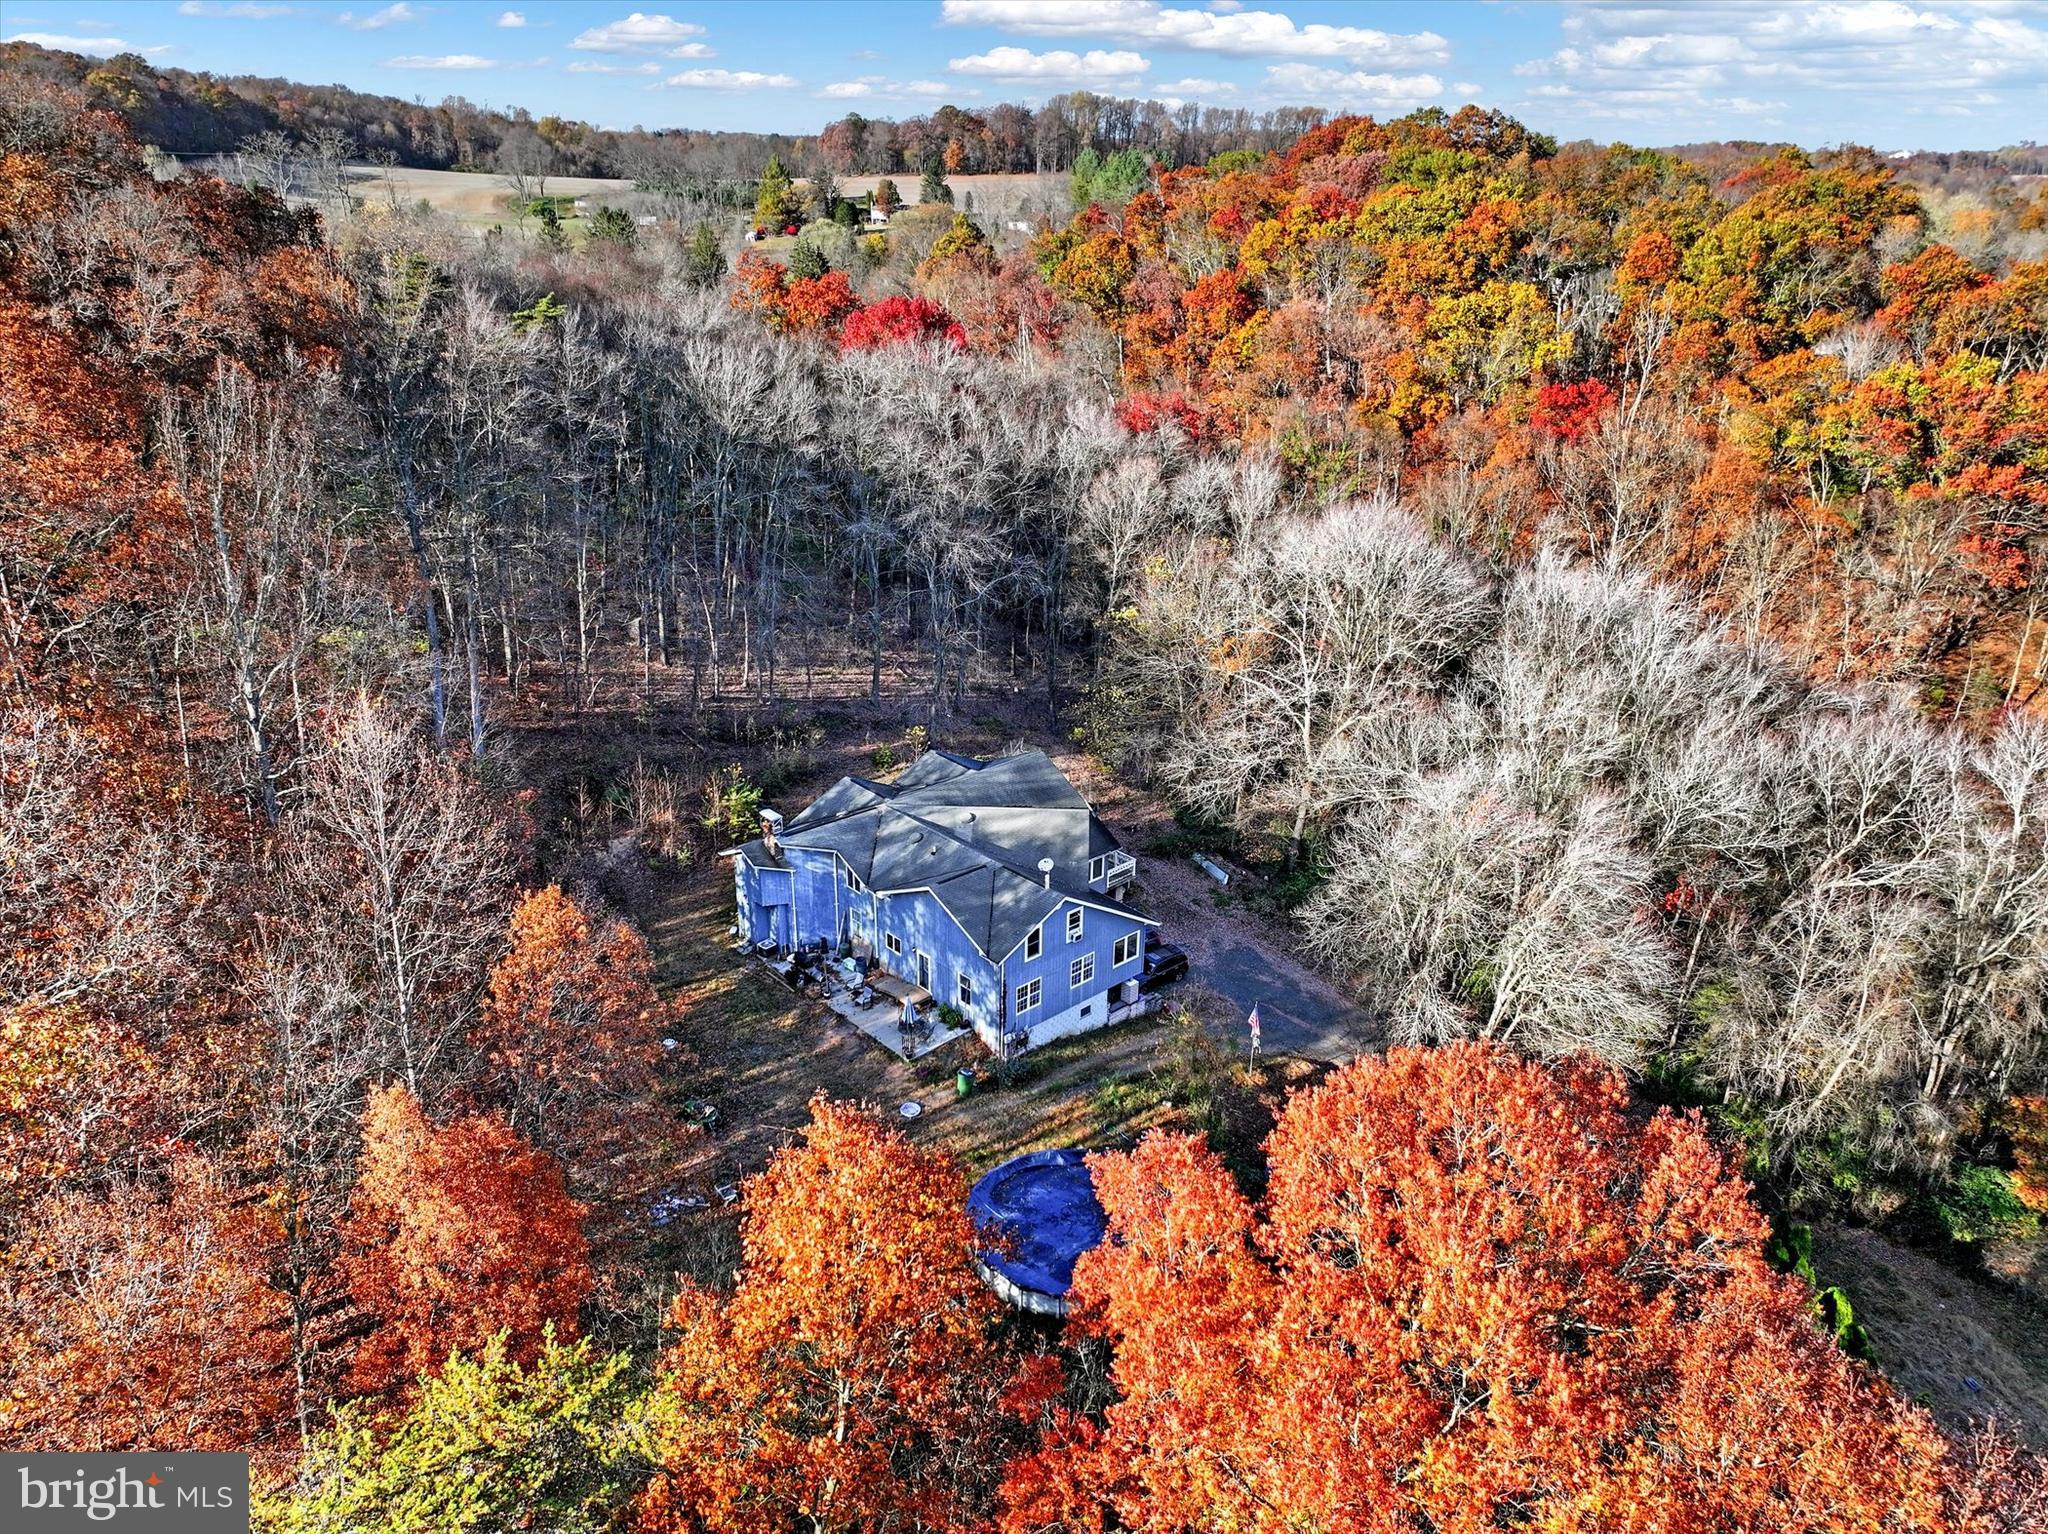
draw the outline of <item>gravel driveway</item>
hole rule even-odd
[[[1246,1017],[1255,1004],[1260,1010],[1263,1049],[1340,1063],[1381,1045],[1382,1031],[1374,1017],[1322,975],[1270,923],[1216,902],[1221,888],[1186,857],[1154,858],[1142,849],[1173,824],[1163,804],[1106,776],[1081,752],[1055,752],[1055,758],[1138,860],[1139,886],[1132,903],[1160,922],[1160,938],[1184,948],[1190,959],[1190,978],[1166,992],[1201,1015],[1218,1037],[1239,1050],[1247,1045]]]
[[[1340,1063],[1377,1046],[1382,1034],[1371,1015],[1265,930],[1263,923],[1214,902],[1218,886],[1189,861],[1139,856],[1140,908],[1160,921],[1162,938],[1185,949],[1190,957],[1190,983],[1176,989],[1207,988],[1219,1001],[1218,1007],[1201,1006],[1192,995],[1185,998],[1223,1040],[1240,1049],[1247,1044],[1246,1018],[1254,1004],[1259,1008],[1263,1049]]]

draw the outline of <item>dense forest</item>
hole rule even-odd
[[[1952,1439],[1839,1341],[1762,1210],[1931,1207],[2024,1224],[2048,1205],[2042,999],[2048,979],[2048,628],[2035,577],[2048,537],[2048,195],[2004,174],[1922,186],[1871,153],[1772,150],[1725,167],[1626,146],[1557,145],[1492,112],[1339,119],[1098,174],[1145,140],[1060,141],[1083,194],[1071,219],[1017,240],[948,207],[943,150],[921,205],[865,241],[765,180],[809,225],[784,263],[675,226],[479,239],[416,208],[307,209],[203,175],[154,175],[117,80],[64,81],[15,50],[0,75],[0,935],[1,1434],[16,1447],[256,1449],[265,1528],[734,1530],[1905,1529],[2017,1534],[2048,1515],[2042,1467],[1994,1429]],[[666,717],[723,739],[774,738],[823,698],[860,698],[942,734],[990,696],[1016,700],[1179,808],[1183,836],[1270,869],[1273,905],[1385,1019],[1394,1046],[1277,1105],[1250,1150],[1191,1109],[1186,1128],[1094,1160],[1112,1238],[1083,1261],[1063,1339],[1006,1321],[972,1269],[959,1165],[824,1099],[747,1192],[731,1260],[681,1276],[650,1263],[645,1201],[689,1138],[690,1016],[542,799],[557,766],[506,744],[515,723]],[[621,824],[710,848],[736,782],[680,780],[653,763],[614,786]],[[320,107],[367,142],[359,97]],[[203,87],[161,71],[163,111]]]

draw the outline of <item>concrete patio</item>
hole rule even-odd
[[[914,1048],[906,1048],[901,1026],[904,1003],[877,991],[874,1000],[866,1006],[858,1005],[851,987],[835,986],[827,989],[823,999],[834,1012],[893,1053],[906,1060],[914,1060],[928,1054],[968,1032],[967,1028],[945,1028],[927,1008],[925,1015],[930,1019],[927,1031],[921,1034]]]

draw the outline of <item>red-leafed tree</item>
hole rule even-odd
[[[1576,440],[1587,433],[1615,400],[1615,392],[1599,379],[1576,382],[1547,384],[1538,389],[1530,414],[1530,424],[1540,432],[1564,441]]]
[[[993,1493],[1004,1463],[1047,1398],[1052,1370],[1001,1347],[993,1332],[998,1307],[972,1267],[965,1180],[950,1156],[918,1149],[859,1109],[820,1100],[800,1143],[783,1151],[748,1185],[738,1286],[729,1298],[687,1285],[668,1313],[675,1340],[663,1356],[649,1416],[660,1470],[642,1505],[642,1530],[774,1534],[792,1528],[969,1530],[989,1528]]]
[[[1186,1137],[1152,1136],[1133,1152],[1092,1161],[1111,1234],[1076,1270],[1087,1326],[1113,1343],[1115,1400],[1101,1426],[1073,1421],[1013,1477],[1008,1529],[1087,1528],[1276,1530],[1306,1527],[1482,1534],[1512,1521],[1552,1529],[1953,1529],[1952,1465],[1932,1422],[1816,1329],[1806,1288],[1771,1271],[1762,1256],[1766,1227],[1728,1161],[1692,1119],[1634,1113],[1618,1075],[1596,1064],[1538,1065],[1491,1046],[1462,1045],[1358,1063],[1291,1102],[1269,1142],[1270,1192],[1256,1213],[1209,1150]]]
[[[402,1086],[374,1092],[364,1116],[364,1142],[349,1215],[344,1224],[341,1271],[357,1303],[376,1323],[353,1360],[352,1386],[376,1392],[439,1366],[453,1350],[474,1351],[499,1332],[507,1332],[512,1356],[529,1361],[548,1323],[565,1339],[577,1333],[579,1307],[592,1286],[581,1222],[585,1210],[566,1194],[558,1164],[526,1143],[500,1118],[481,1114],[436,1127]]]
[[[965,346],[965,331],[943,307],[928,298],[896,295],[856,310],[847,316],[841,328],[840,343],[843,350],[868,350],[895,344],[943,340],[955,347]]]

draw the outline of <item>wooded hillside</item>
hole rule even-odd
[[[1775,1245],[1802,1211],[1911,1212],[1965,1246],[2046,1206],[2042,1000],[2048,980],[2048,639],[2036,601],[2048,503],[2048,202],[2010,187],[1935,202],[1870,153],[1774,154],[1723,174],[1628,146],[1559,148],[1495,113],[1322,123],[1284,149],[1098,182],[1071,221],[1010,240],[930,195],[868,240],[782,187],[804,228],[786,264],[667,225],[478,238],[405,207],[305,211],[200,174],[157,180],[127,124],[80,92],[15,69],[0,75],[0,1153],[0,1433],[19,1447],[255,1449],[268,1527],[778,1529],[1625,1528],[1642,1507],[1670,1528],[2023,1530],[2043,1516],[2041,1468],[1995,1432],[1953,1442],[1855,1356],[1855,1332]],[[958,1164],[823,1100],[759,1179],[720,1270],[682,1277],[658,1264],[650,1202],[692,1142],[690,1019],[592,870],[613,823],[682,858],[722,845],[760,800],[742,769],[587,776],[576,731],[644,726],[774,750],[847,698],[942,734],[994,698],[1031,711],[1179,807],[1184,845],[1231,851],[1403,1046],[1274,1103],[1229,1169],[1199,1133],[1158,1135],[1095,1164],[1116,1239],[1085,1261],[1063,1346],[1006,1322],[970,1267]]]

